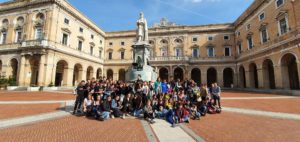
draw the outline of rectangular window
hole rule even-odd
[[[279,21],[280,35],[287,33],[288,29],[287,21],[286,18],[284,18],[280,20]]]
[[[180,48],[176,48],[175,51],[175,56],[178,57],[182,56],[181,53],[181,49]]]
[[[3,32],[1,38],[1,44],[5,44],[6,43],[7,33],[5,32]]]
[[[284,4],[284,0],[276,0],[276,4],[277,8],[283,5]]]
[[[231,52],[230,47],[225,47],[225,54],[223,55],[227,56],[231,56]]]
[[[108,59],[111,60],[112,60],[112,52],[109,52],[108,55]]]
[[[229,40],[230,39],[228,35],[225,35],[224,38],[224,40]]]
[[[208,40],[211,41],[213,40],[213,36],[208,36]]]
[[[91,38],[92,39],[94,39],[94,35],[92,33]]]
[[[21,42],[22,38],[22,31],[16,31],[16,38],[15,42]]]
[[[63,35],[62,42],[63,45],[68,45],[68,34],[64,33]]]
[[[43,39],[43,29],[41,27],[37,27],[35,30],[35,39],[39,40]]]
[[[99,50],[99,58],[102,58],[102,50]]]
[[[248,37],[247,42],[248,40],[248,49],[252,49],[253,47],[253,42],[252,37]]]
[[[81,51],[82,51],[82,46],[83,42],[82,41],[78,41],[78,50]]]
[[[124,51],[122,51],[121,54],[121,58],[123,61],[124,57]]]
[[[125,44],[125,42],[121,42],[121,46],[124,46]]]
[[[251,24],[249,24],[246,26],[246,30],[250,30],[251,28]]]
[[[239,36],[240,36],[240,32],[238,31],[236,31],[236,35]]]
[[[259,15],[259,20],[261,20],[259,21],[264,20],[265,16],[265,13],[264,12]]]
[[[241,54],[242,52],[242,44],[240,43],[238,43],[238,54]]]
[[[266,43],[268,40],[268,38],[267,29],[265,28],[261,30],[261,41],[262,43]]]
[[[165,48],[161,48],[161,56],[167,56],[168,54],[167,53],[167,49]]]
[[[79,30],[82,34],[83,32],[83,28],[80,27]]]
[[[93,55],[94,47],[92,46],[90,46],[90,55]]]
[[[207,51],[208,49],[208,57],[214,57],[214,48],[212,47],[208,47]]]
[[[193,42],[197,42],[198,40],[198,38],[197,37],[193,37],[192,40]]]
[[[114,44],[111,42],[109,42],[109,46],[112,46]]]
[[[195,58],[199,57],[199,49],[195,48],[193,48],[193,57]]]
[[[102,40],[100,40],[100,44],[102,44]]]
[[[64,21],[64,23],[69,25],[69,19],[65,18]]]

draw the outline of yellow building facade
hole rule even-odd
[[[216,82],[223,87],[274,89],[300,89],[300,83],[300,31],[300,16],[297,11],[300,11],[300,0],[256,0],[234,23],[202,25],[195,26],[177,25],[164,19],[149,28],[149,38],[151,57],[149,62],[154,67],[161,78],[166,80],[175,79],[187,79],[191,78],[198,83],[209,83]],[[16,78],[18,86],[27,86],[31,85],[44,86],[51,84],[58,86],[72,86],[81,80],[104,76],[116,80],[125,80],[125,73],[132,63],[133,54],[132,47],[136,38],[136,30],[109,32],[104,32],[65,0],[17,0],[0,4],[0,50],[1,76]]]

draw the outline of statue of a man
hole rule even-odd
[[[148,40],[148,31],[147,22],[145,18],[144,19],[144,15],[141,11],[140,15],[140,19],[137,22],[137,42],[147,42]]]

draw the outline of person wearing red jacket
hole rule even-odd
[[[189,112],[184,108],[182,103],[181,102],[178,106],[177,111],[176,109],[176,113],[177,121],[180,123],[185,122],[189,123]]]

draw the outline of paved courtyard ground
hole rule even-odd
[[[157,141],[179,141],[236,142],[254,142],[252,141],[265,142],[300,141],[300,97],[244,92],[224,92],[222,95],[223,110],[221,114],[212,115],[208,115],[200,120],[193,120],[188,124],[184,124],[172,129],[169,124],[164,121],[159,121],[152,125],[140,119],[133,118],[119,119],[112,119],[108,121],[102,122],[95,120],[71,115],[66,106],[72,105],[75,98],[70,91],[40,92],[10,92],[2,91],[0,94],[0,141],[7,142],[26,141],[30,142],[35,141],[101,141],[105,142],[110,141],[126,141],[130,142]]]

